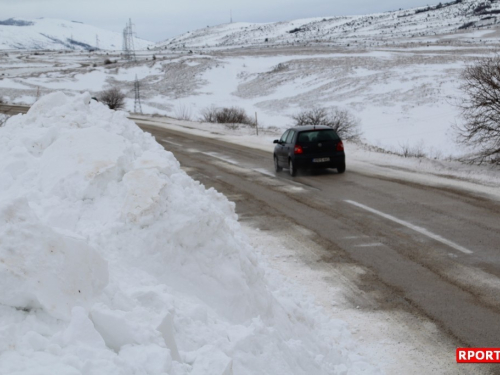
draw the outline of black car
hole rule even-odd
[[[285,131],[280,140],[275,140],[274,161],[275,171],[279,172],[284,168],[288,168],[291,176],[295,176],[298,169],[307,168],[336,168],[339,173],[344,173],[346,169],[344,147],[342,141],[334,129],[327,126],[298,126]]]

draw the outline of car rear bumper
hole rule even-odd
[[[294,161],[296,168],[336,168],[339,166],[345,165],[345,153],[339,153],[334,155],[307,156],[299,155],[295,155]],[[327,161],[318,161],[318,159],[324,159],[326,158],[330,159]]]

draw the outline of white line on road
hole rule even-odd
[[[367,243],[369,244],[364,244],[356,245],[353,247],[376,247],[385,246],[381,243]]]
[[[239,165],[239,163],[235,161],[225,157],[215,152],[202,152],[202,154],[207,155],[212,157],[223,161],[234,165]]]
[[[298,182],[288,179],[283,178],[278,176],[274,173],[270,172],[267,170],[263,168],[254,168],[253,170],[266,176],[274,178],[287,183],[288,184],[293,184],[295,185],[302,190],[311,189],[315,190],[320,191],[320,189]]]
[[[161,139],[161,141],[167,143],[177,146],[182,147],[182,145],[178,143],[173,142],[165,139]]]
[[[275,178],[276,177],[275,174],[274,174],[263,168],[257,168],[253,169],[253,170],[262,174],[268,176]]]
[[[438,235],[431,232],[424,228],[414,225],[410,223],[397,218],[354,201],[349,200],[345,200],[345,202],[363,209],[377,215],[411,229],[417,232],[453,248],[466,254],[472,254],[473,252],[461,246]]]

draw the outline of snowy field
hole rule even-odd
[[[460,74],[465,65],[472,62],[478,57],[491,55],[494,47],[452,47],[438,43],[430,46],[371,49],[352,49],[317,47],[232,49],[207,52],[193,51],[195,53],[164,51],[138,53],[138,62],[124,62],[118,54],[78,52],[66,53],[40,52],[36,54],[16,51],[0,55],[0,96],[5,102],[31,104],[41,95],[56,91],[62,91],[71,96],[87,91],[96,96],[104,89],[115,86],[127,94],[127,110],[134,111],[134,81],[136,76],[141,83],[142,112],[192,120],[199,120],[204,109],[213,106],[242,106],[251,117],[257,113],[260,128],[283,129],[294,124],[291,116],[311,107],[335,107],[348,110],[359,119],[363,143],[398,153],[410,149],[436,159],[460,156],[470,151],[455,143],[455,133],[451,127],[461,120],[456,105],[460,97]],[[104,65],[104,60],[109,58],[117,64]]]

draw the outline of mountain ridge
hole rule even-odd
[[[224,24],[188,32],[156,44],[160,48],[177,48],[230,47],[260,45],[283,45],[299,43],[324,43],[347,46],[351,45],[376,46],[391,44],[396,41],[401,42],[411,42],[417,38],[451,34],[461,30],[488,27],[500,24],[500,0],[454,0],[434,5],[367,15],[318,17],[268,23],[236,23]]]
[[[33,19],[15,18],[10,18],[5,20],[0,20],[0,50],[20,49],[43,50],[41,49],[54,50],[92,50],[96,49],[109,50],[120,50],[122,47],[123,35],[124,34],[100,28],[77,21],[70,21],[58,19],[44,18]],[[134,43],[136,50],[145,49],[155,43],[138,38],[134,38]]]

